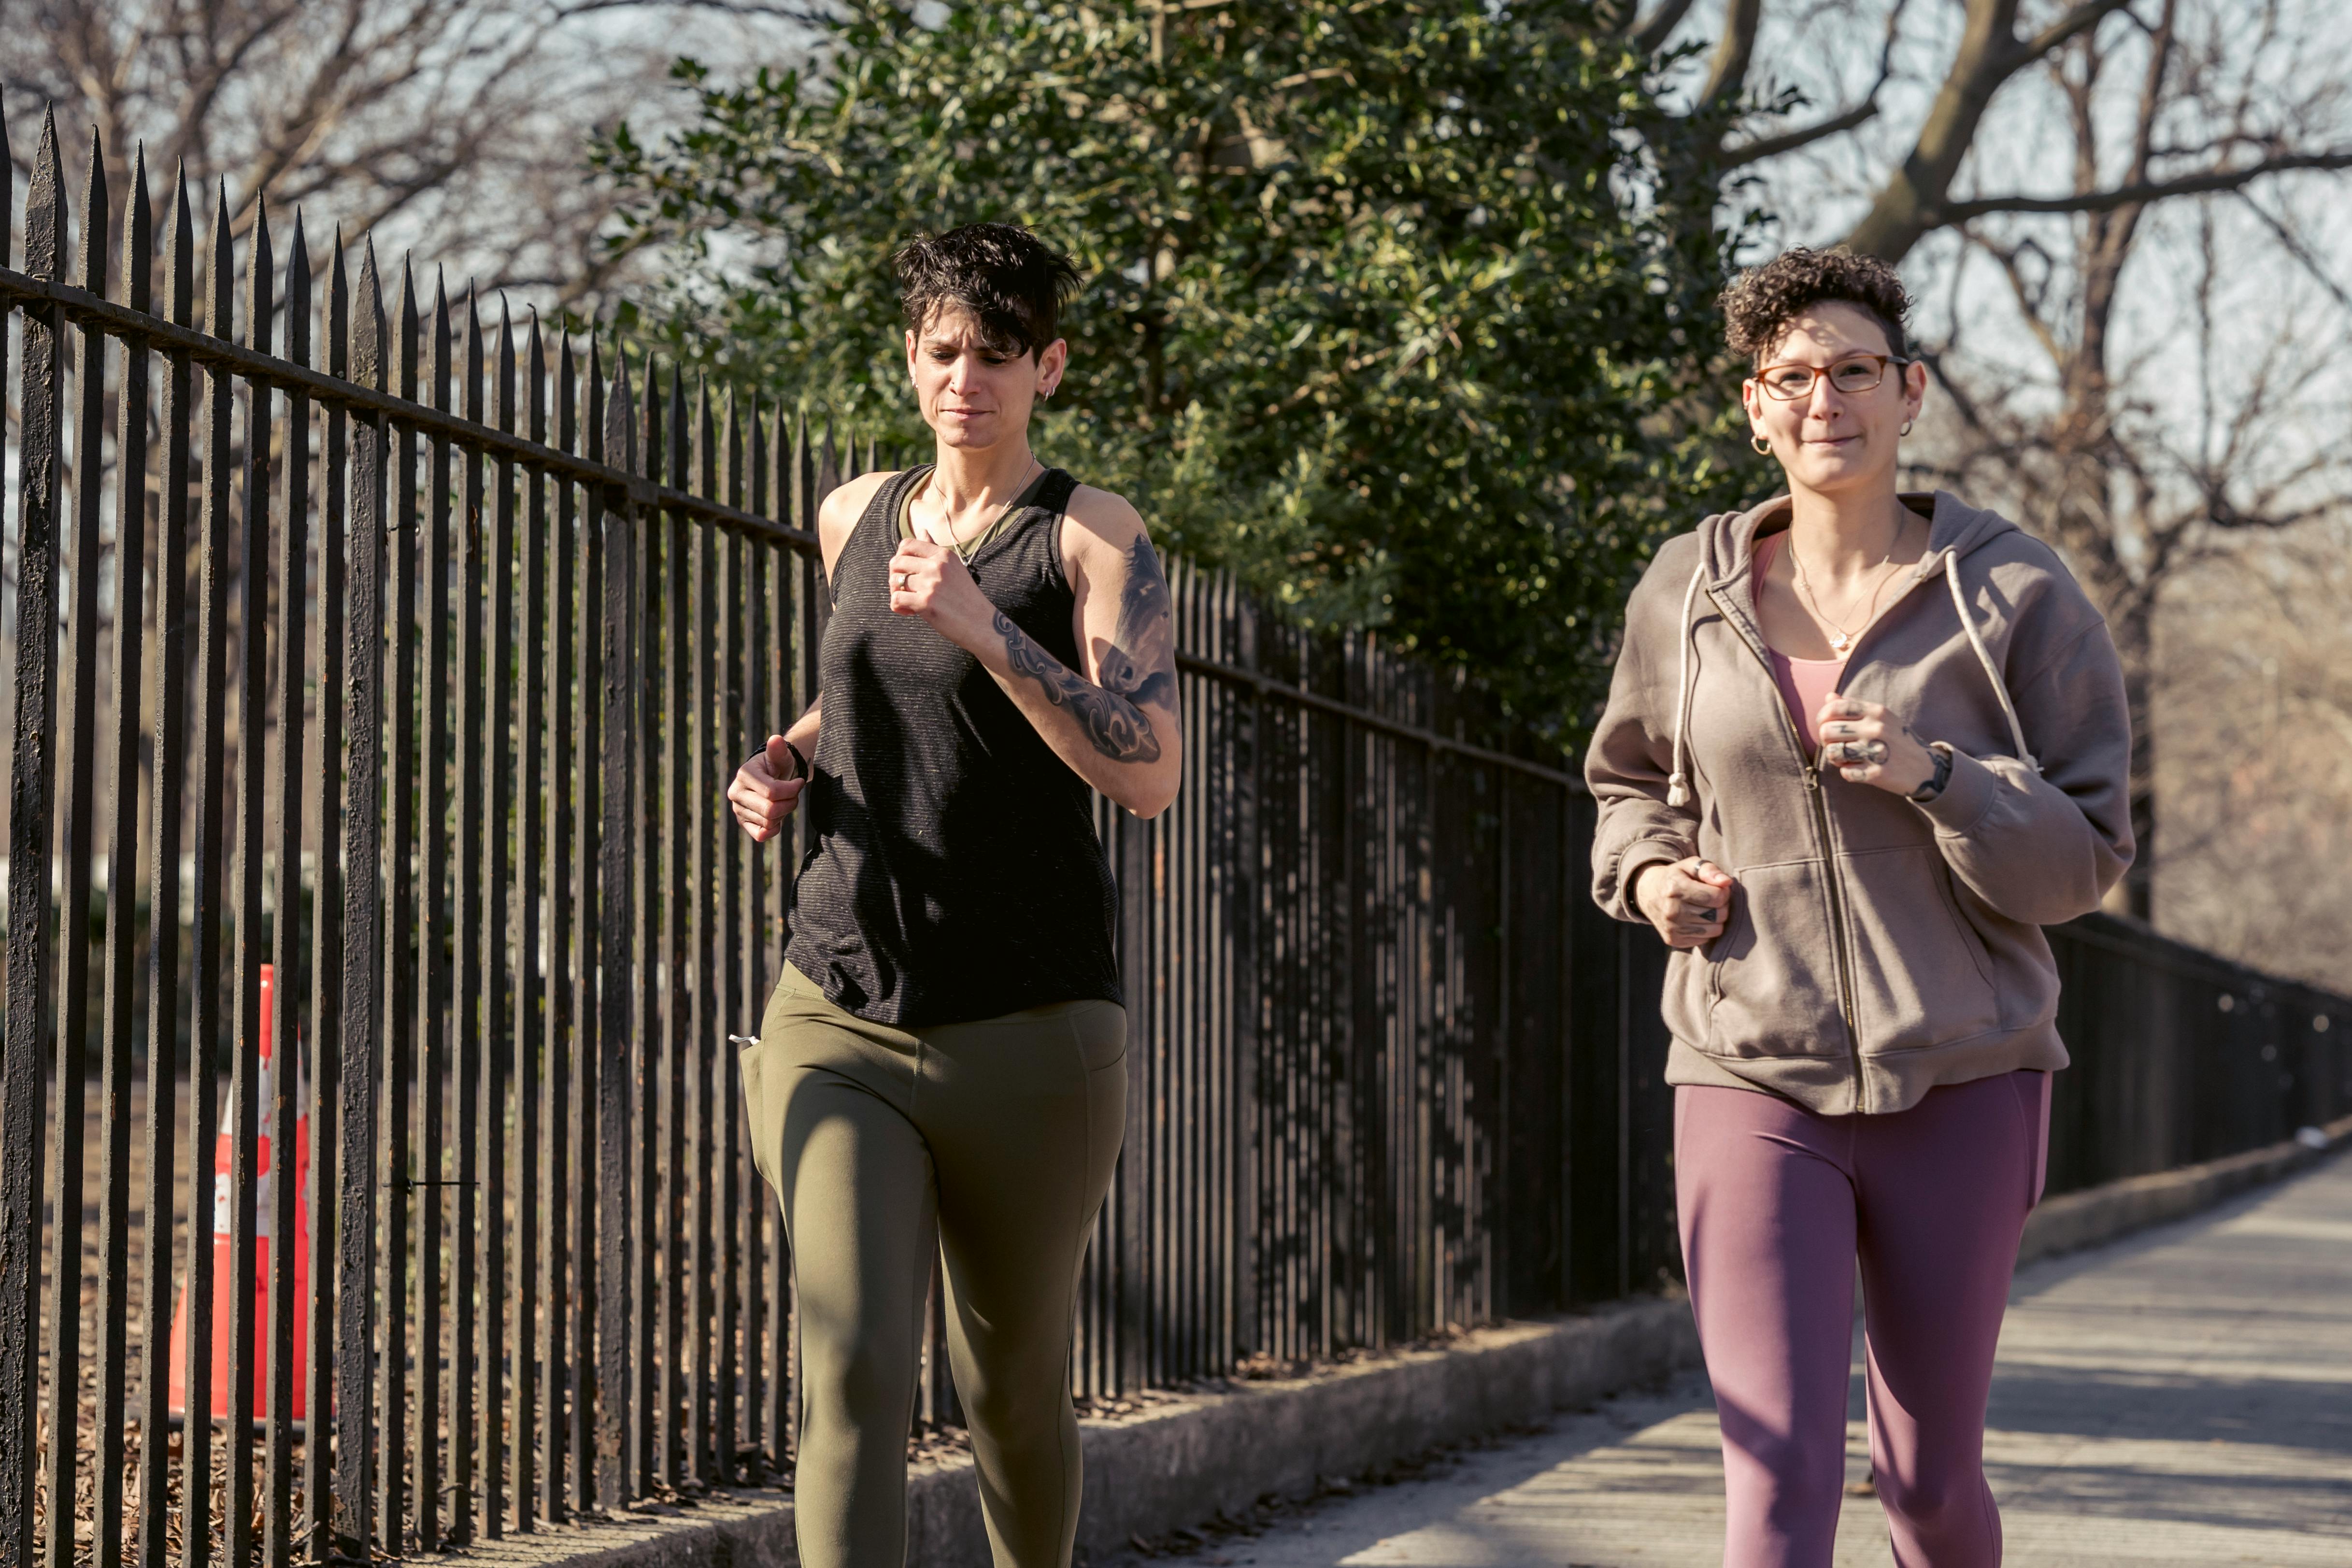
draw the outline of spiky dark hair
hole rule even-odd
[[[1728,348],[1753,363],[1776,348],[1790,322],[1811,306],[1829,300],[1853,304],[1875,319],[1885,331],[1891,353],[1908,357],[1906,321],[1910,299],[1894,266],[1880,258],[1842,249],[1818,250],[1798,247],[1739,275],[1722,294],[1721,306]]]
[[[1038,355],[1057,338],[1060,309],[1076,290],[1080,277],[1075,265],[1022,225],[976,222],[940,234],[918,236],[900,247],[894,259],[907,324],[919,334],[942,306],[959,306],[975,319],[988,345],[1001,353]]]

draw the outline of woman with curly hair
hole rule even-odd
[[[1752,365],[1742,392],[1756,448],[1780,463],[1788,492],[1665,542],[1633,595],[1610,699],[1587,757],[1598,805],[1594,895],[1618,919],[1652,924],[1673,949],[1665,990],[1679,1224],[1693,1306],[1719,1412],[1728,1503],[1727,1568],[1828,1568],[1842,1496],[1856,1261],[1862,1277],[1872,1471],[1902,1568],[1992,1568],[2001,1554],[1999,1520],[1980,1458],[1992,1363],[2021,1226],[2040,1194],[2052,1074],[2068,1061],[2055,1026],[2059,975],[2041,927],[2093,910],[2131,861],[2125,685],[2105,622],[2052,550],[2000,517],[1948,495],[1899,492],[1896,451],[1925,400],[1927,376],[1906,340],[1906,294],[1892,268],[1868,257],[1795,249],[1738,278],[1723,300],[1730,347]]]

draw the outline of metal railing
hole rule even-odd
[[[405,273],[387,303],[371,254],[352,287],[338,244],[320,289],[299,222],[280,279],[266,220],[253,227],[240,313],[225,201],[214,213],[200,294],[194,214],[178,189],[159,254],[141,170],[122,213],[119,289],[109,299],[110,208],[96,150],[74,267],[53,129],[37,155],[22,272],[0,271],[0,294],[20,321],[7,1013],[0,1081],[0,1556],[194,1564],[425,1547],[784,1464],[788,1291],[773,1206],[751,1201],[730,1049],[774,952],[786,879],[719,820],[741,713],[784,710],[804,690],[814,605],[807,520],[841,466],[794,424],[632,391],[625,368],[436,296],[424,310]],[[203,1418],[216,1353],[215,1247],[239,1282],[275,1237],[266,1291],[226,1289],[225,1421]],[[289,1091],[261,1100],[262,966],[275,973],[274,1034]],[[308,1181],[265,1180],[262,1150],[295,1151],[300,1123]],[[95,1057],[100,1104],[89,1136],[83,1079]],[[309,1354],[296,1422],[296,1314]]]
[[[507,320],[329,248],[319,278],[299,221],[281,270],[266,220],[252,225],[240,307],[225,200],[202,244],[183,187],[155,245],[142,171],[114,217],[96,153],[75,254],[53,129],[36,157],[21,272],[0,266],[0,309],[18,325],[22,397],[15,426],[6,1016],[0,1031],[0,1562],[158,1567],[398,1555],[790,1472],[793,1301],[786,1239],[750,1161],[731,1033],[751,1033],[780,964],[792,864],[734,834],[719,794],[735,762],[813,692],[824,602],[812,529],[818,501],[862,460],[774,410],[714,403],[678,379]],[[1258,614],[1229,581],[1174,570],[1187,764],[1178,805],[1152,823],[1101,812],[1119,889],[1132,1077],[1124,1154],[1083,1276],[1073,1395],[1236,1375],[1650,1288],[1676,1270],[1656,941],[1603,918],[1585,894],[1591,807],[1559,759],[1528,755],[1477,691],[1360,638],[1315,637]],[[2338,1000],[2284,988],[2096,921],[2060,935],[2082,1073],[2062,1079],[2058,1176],[2077,1183],[2260,1140],[2352,1100]],[[2192,1059],[2202,1078],[2157,1137],[2152,1083]],[[956,1419],[936,1334],[919,1422]],[[262,1079],[263,964],[278,1078]]]
[[[2300,1132],[2352,1116],[2352,997],[2272,976],[2168,939],[2134,922],[2096,914],[2050,931],[2063,976],[2059,1025],[2073,1063],[2053,1080],[2049,1191],[2063,1192],[2199,1163],[2285,1141]]]
[[[578,345],[381,278],[373,255],[312,257],[299,223],[282,267],[259,220],[239,267],[221,205],[204,241],[176,185],[158,247],[142,173],[115,216],[95,153],[74,266],[54,132],[37,154],[22,271],[0,269],[0,299],[20,324],[10,864],[58,871],[12,877],[0,1195],[0,1537],[12,1559],[196,1563],[411,1552],[790,1468],[791,1285],[775,1206],[751,1174],[730,1032],[749,1032],[779,965],[789,865],[730,831],[719,791],[762,727],[808,700],[824,607],[811,529],[821,496],[861,465],[774,411],[737,410]],[[1508,752],[1478,698],[1360,639],[1343,646],[1262,621],[1226,581],[1175,570],[1190,761],[1181,805],[1150,825],[1103,814],[1120,882],[1136,1082],[1124,1163],[1085,1276],[1073,1393],[1082,1397],[1409,1339],[1650,1278],[1656,1252],[1621,1247],[1622,1205],[1597,1200],[1568,1243],[1567,933],[1584,875],[1569,774]],[[1586,1193],[1616,1191],[1622,1107],[1592,1124]],[[265,963],[286,1088],[265,1101],[260,1057]],[[955,1418],[937,1354],[921,1419]],[[296,1181],[268,1181],[263,1161],[299,1144]]]

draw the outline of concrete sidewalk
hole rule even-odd
[[[2013,1293],[1992,1398],[1987,1455],[2003,1511],[2010,1568],[2194,1568],[2242,1563],[2272,1568],[2342,1568],[2352,1563],[2352,1157],[2337,1156],[2314,1171],[2179,1225],[2021,1270]],[[1212,1540],[1189,1559],[1216,1568],[1326,1568],[1397,1563],[1420,1568],[1596,1568],[1637,1564],[1699,1568],[1719,1563],[1723,1519],[1715,1419],[1703,1376],[1689,1373],[1660,1394],[1621,1397],[1533,1436],[1465,1454],[1421,1479],[1326,1500],[1252,1534]],[[1891,1562],[1878,1505],[1858,1489],[1867,1473],[1858,1375],[1849,1439],[1850,1498],[1840,1531],[1837,1568],[1883,1568]]]

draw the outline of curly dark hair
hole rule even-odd
[[[1739,275],[1722,294],[1721,306],[1728,348],[1755,363],[1777,346],[1790,322],[1810,307],[1823,301],[1841,301],[1858,307],[1879,322],[1894,356],[1909,356],[1906,320],[1911,300],[1895,268],[1883,259],[1845,250],[1818,250],[1798,247]]]
[[[966,225],[940,235],[919,235],[898,248],[894,262],[908,325],[919,333],[941,307],[954,304],[971,313],[989,348],[1010,356],[1024,353],[1036,356],[1057,337],[1060,309],[1076,290],[1080,280],[1076,266],[1023,226],[987,222]]]

